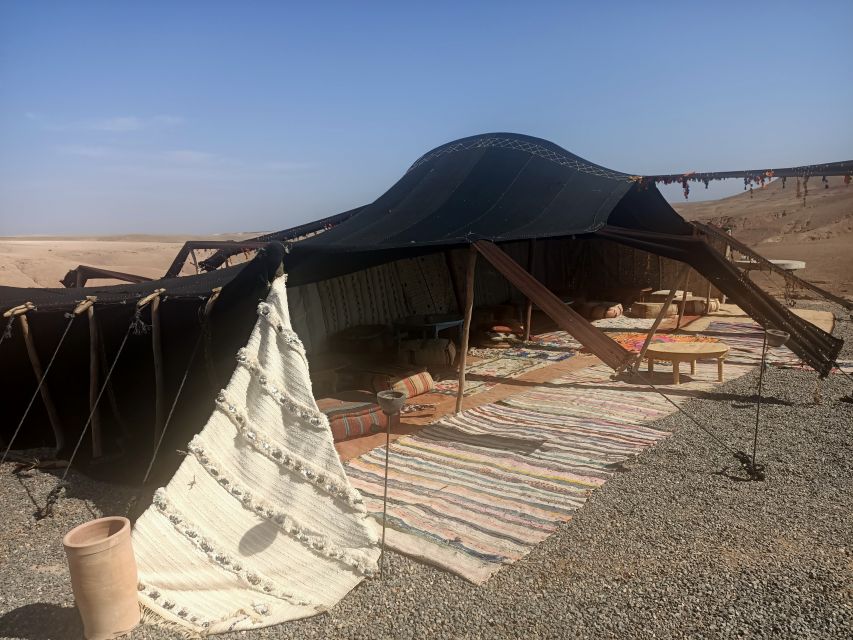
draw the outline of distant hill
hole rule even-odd
[[[788,179],[783,189],[781,179],[774,180],[763,189],[755,188],[751,196],[748,192],[716,201],[673,203],[674,208],[687,219],[708,222],[718,226],[731,228],[734,236],[752,247],[767,258],[781,258],[803,260],[807,263],[806,269],[797,273],[803,278],[849,298],[853,297],[853,185],[845,185],[842,177],[829,177],[824,185],[819,175],[808,180],[808,195],[804,197],[805,192],[802,182],[798,198],[795,179]]]

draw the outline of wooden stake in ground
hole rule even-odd
[[[465,381],[465,372],[470,330],[474,300],[474,287],[477,253],[473,245],[469,250],[466,275],[465,313],[464,316],[463,331],[460,348],[457,400],[456,399],[455,413],[461,411],[463,401]]]

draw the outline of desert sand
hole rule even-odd
[[[0,238],[0,285],[24,287],[63,287],[60,281],[68,271],[81,264],[153,278],[158,278],[163,276],[183,244],[186,240],[239,240],[256,236],[263,232],[253,232],[208,236],[135,235],[94,237],[14,237]],[[184,267],[183,276],[195,272],[189,261]],[[213,252],[199,252],[200,259]],[[110,284],[109,280],[101,280],[97,284]]]

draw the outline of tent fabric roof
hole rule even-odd
[[[631,176],[591,163],[546,140],[513,133],[492,133],[465,138],[442,145],[420,157],[386,193],[331,230],[293,245],[292,254],[285,262],[294,285],[324,279],[400,257],[468,244],[478,240],[504,242],[535,238],[564,237],[594,232],[607,224],[645,230],[652,229],[684,234],[691,231],[652,184],[642,188]]]

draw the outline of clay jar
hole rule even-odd
[[[129,632],[140,622],[140,611],[137,592],[137,568],[131,545],[129,519],[122,517],[105,517],[85,523],[73,529],[64,536],[63,542],[70,570],[73,592],[84,626],[84,635],[89,640],[103,640],[117,637]]]

